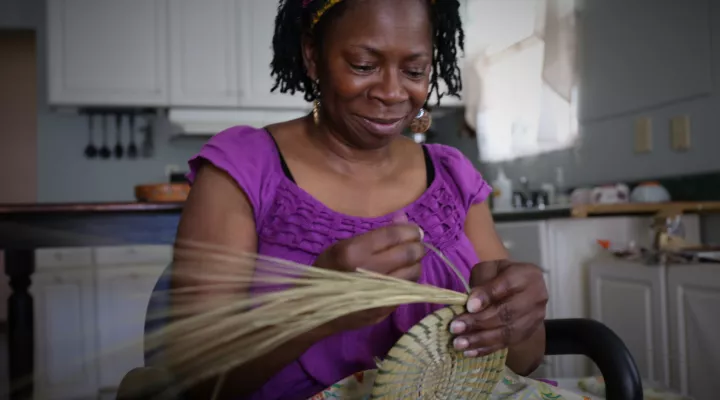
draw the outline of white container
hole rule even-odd
[[[513,209],[512,204],[513,191],[512,182],[505,174],[502,168],[500,168],[496,179],[492,182],[493,192],[493,211],[509,211]]]
[[[669,202],[671,199],[669,192],[657,182],[644,182],[637,186],[632,192],[630,196],[632,202],[639,203],[656,203]]]

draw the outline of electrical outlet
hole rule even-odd
[[[670,124],[671,148],[676,151],[686,151],[690,149],[690,120],[687,115],[672,117]]]
[[[652,120],[648,117],[640,117],[635,122],[635,134],[634,147],[635,153],[648,153],[652,151]]]

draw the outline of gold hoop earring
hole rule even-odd
[[[319,99],[314,100],[314,101],[312,113],[314,122],[316,126],[319,126],[320,121],[320,117],[319,113],[320,103]]]
[[[312,88],[315,99],[313,103],[313,108],[312,112],[315,125],[319,127],[320,121],[320,92],[319,79],[316,79]]]
[[[416,117],[412,121],[410,125],[410,129],[412,133],[425,133],[430,127],[432,123],[432,118],[429,112],[423,108],[421,108]]]

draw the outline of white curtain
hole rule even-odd
[[[464,72],[467,123],[476,130],[480,159],[484,162],[506,161],[572,146],[577,136],[577,97],[575,0],[473,0],[468,3],[467,42],[474,46],[466,50],[466,62]]]

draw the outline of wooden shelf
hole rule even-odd
[[[620,215],[643,214],[655,214],[671,216],[686,213],[720,212],[720,201],[711,201],[707,202],[678,202],[656,203],[635,203],[613,204],[601,204],[576,206],[572,208],[571,213],[572,217],[577,218],[583,218],[596,215]]]

